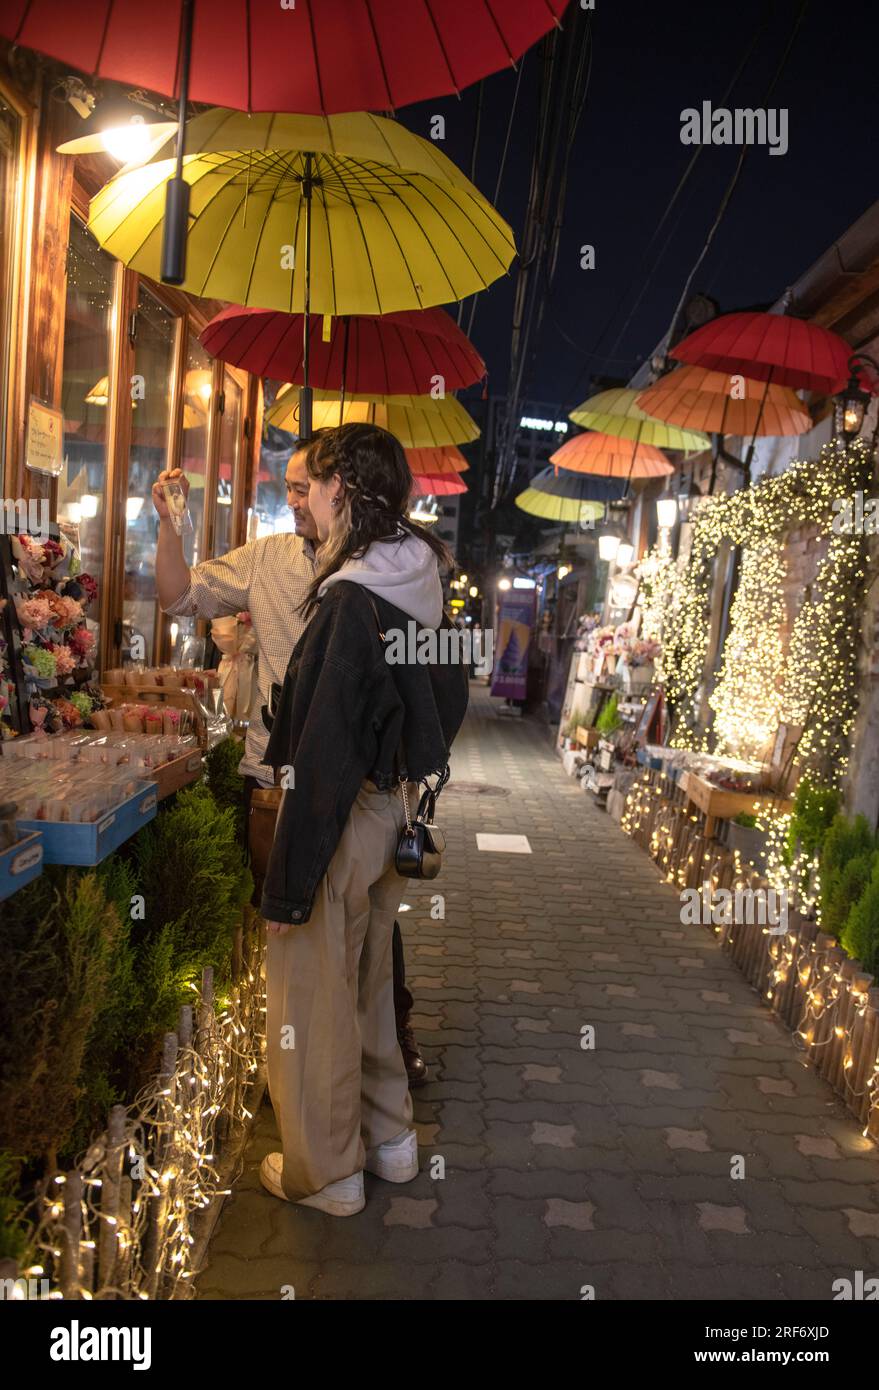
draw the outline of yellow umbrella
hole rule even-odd
[[[428,396],[389,396],[376,398],[360,395],[346,396],[340,413],[340,397],[331,392],[314,391],[312,428],[335,427],[342,423],[363,421],[377,424],[394,434],[405,448],[434,448],[470,442],[479,437],[480,432],[472,418],[453,395],[438,400]],[[266,423],[299,434],[299,392],[288,384],[281,389],[266,417]]]
[[[711,446],[707,436],[699,431],[679,428],[654,419],[639,408],[635,401],[640,391],[627,388],[614,388],[599,393],[588,399],[570,413],[569,419],[585,428],[618,438],[658,447],[693,452],[703,451]]]
[[[512,231],[481,193],[433,143],[411,133],[397,121],[359,112],[324,117],[289,114],[251,114],[216,107],[187,122],[183,177],[191,187],[185,290],[196,295],[279,310],[334,315],[380,314],[456,301],[486,287],[506,271],[516,253]],[[146,164],[122,169],[91,201],[89,228],[112,256],[151,278],[159,280],[166,183],[174,171],[172,142],[166,143]]]

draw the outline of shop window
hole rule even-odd
[[[82,567],[102,585],[104,578],[103,542],[107,468],[110,339],[113,301],[114,263],[75,216],[71,218],[68,254],[63,352],[62,405],[64,420],[64,466],[58,481],[58,519],[81,552]],[[88,624],[97,633],[98,604],[94,604]]]
[[[151,488],[160,471],[167,467],[176,323],[176,317],[141,286],[138,299],[137,322],[132,383],[131,442],[126,509],[125,567],[123,610],[123,647],[127,649],[134,638],[142,638],[146,661],[152,660],[157,620],[154,566],[158,523],[151,502]]]
[[[247,540],[253,540],[274,533],[294,530],[293,517],[287,504],[285,474],[288,463],[296,443],[296,435],[269,425],[265,429],[261,443],[255,502],[249,517]],[[266,390],[266,409],[270,405],[272,397],[268,383],[263,383]]]
[[[189,502],[192,528],[184,533],[184,553],[188,564],[192,566],[207,558],[204,551],[205,492],[208,467],[209,424],[213,397],[213,362],[194,334],[190,334],[187,341],[186,366],[183,387],[183,445],[180,465],[190,483]],[[197,637],[198,618],[185,616],[174,619],[170,624],[172,661],[177,664],[199,664],[199,652],[205,644]]]
[[[8,397],[14,304],[15,231],[17,218],[18,198],[19,154],[21,137],[21,122],[17,114],[0,99],[0,482],[5,478],[5,455]]]
[[[232,546],[234,509],[232,496],[239,481],[239,462],[243,392],[231,374],[225,373],[223,381],[223,411],[219,417],[220,427],[214,543],[214,555],[224,555]]]

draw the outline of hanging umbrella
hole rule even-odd
[[[555,522],[572,523],[600,520],[605,511],[604,501],[596,500],[596,494],[604,494],[606,499],[618,495],[618,489],[601,480],[554,469],[550,467],[535,475],[528,487],[515,498],[515,505],[527,513]]]
[[[329,391],[351,391],[369,395],[428,394],[439,376],[447,392],[471,385],[485,375],[485,364],[472,344],[445,309],[433,308],[378,315],[359,315],[328,320],[315,313],[309,324],[311,384]],[[199,338],[210,355],[260,376],[283,382],[303,383],[303,315],[232,305],[219,313],[205,328]]]
[[[192,14],[189,96],[193,101],[254,111],[293,111],[314,114],[356,110],[388,110],[432,97],[455,94],[489,74],[510,66],[559,21],[569,0],[377,0],[297,0],[285,8],[276,0],[193,0],[162,0],[158,5],[131,0],[4,0],[0,20],[0,35],[91,74],[170,96],[178,95],[186,45],[183,23],[188,8]]]
[[[186,146],[198,152],[184,158],[180,176],[188,208],[188,269],[178,283],[191,294],[303,314],[303,425],[309,424],[310,336],[305,330],[309,314],[379,314],[436,305],[473,294],[504,274],[516,252],[512,231],[472,184],[431,142],[413,135],[398,123],[363,112],[339,116],[255,115],[215,108],[186,123]],[[152,279],[160,278],[165,207],[164,189],[172,170],[164,147],[145,164],[121,170],[91,201],[89,227],[108,253]]]
[[[407,461],[413,474],[426,474],[435,475],[447,473],[449,467],[456,472],[461,473],[469,469],[469,465],[465,457],[455,445],[445,447],[431,448],[410,448],[406,450]]]
[[[248,115],[215,108],[187,122],[184,175],[191,192],[187,275],[182,287],[194,295],[292,312],[310,310],[319,314],[383,314],[458,300],[486,287],[505,272],[516,253],[512,231],[463,173],[430,141],[415,136],[397,122],[363,112],[327,118],[295,115]],[[144,165],[122,169],[91,201],[89,227],[106,251],[149,278],[159,279],[165,184],[171,169],[166,145]]]
[[[460,476],[453,470],[451,476],[447,475],[432,476],[428,475],[413,475],[412,496],[446,496],[462,494],[468,491],[467,485]]]
[[[572,437],[550,456],[550,463],[556,467],[586,474],[627,479],[663,476],[674,472],[673,466],[659,448],[641,442],[625,440],[610,435],[589,431]]]
[[[680,366],[639,395],[637,404],[651,415],[672,424],[688,428],[696,428],[712,433],[739,435],[788,436],[801,435],[812,428],[812,420],[803,403],[790,388],[744,378],[742,382],[743,398],[732,397],[729,374],[694,366]]]
[[[467,486],[461,477],[461,472],[468,466],[459,450],[453,446],[445,449],[406,449],[406,458],[415,482],[415,490],[422,495],[452,495],[467,491]]]
[[[613,388],[599,393],[588,399],[570,413],[569,419],[585,428],[621,439],[630,440],[660,448],[669,448],[686,452],[701,451],[709,447],[710,442],[706,436],[698,431],[681,429],[650,417],[636,403],[639,392],[631,388]]]
[[[452,395],[436,401],[429,397],[393,396],[377,400],[359,396],[346,397],[343,404],[339,397],[330,393],[318,391],[314,395],[312,428],[336,427],[341,423],[363,421],[379,425],[395,435],[404,448],[432,448],[470,442],[479,437],[480,431],[468,413]],[[300,434],[298,393],[291,388],[281,391],[266,416],[268,424]]]
[[[703,325],[671,349],[671,356],[682,362],[732,375],[739,375],[792,388],[813,390],[829,395],[840,390],[849,378],[848,362],[853,350],[841,337],[820,325],[781,314],[748,311],[721,315]]]

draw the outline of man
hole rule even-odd
[[[162,484],[178,481],[188,495],[189,484],[179,469],[161,472],[151,492],[160,521],[156,558],[156,581],[159,604],[170,615],[212,619],[249,611],[258,648],[258,685],[260,705],[268,706],[271,683],[283,684],[291,653],[306,625],[299,608],[315,573],[317,528],[308,508],[309,481],[305,457],[310,440],[300,440],[288,463],[285,476],[288,504],[294,516],[295,532],[270,535],[190,568],[183,553],[183,542],[170,521]],[[250,721],[245,741],[245,751],[239,769],[244,778],[248,832],[254,876],[258,881],[265,872],[280,798],[270,767],[262,762],[269,738],[260,718]],[[423,1084],[427,1071],[408,1021],[414,1001],[406,985],[401,933],[396,923],[393,940],[395,1009],[398,1036],[411,1086]]]

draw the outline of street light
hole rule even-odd
[[[871,398],[871,393],[865,390],[857,373],[858,366],[868,364],[879,374],[879,366],[870,355],[858,353],[850,357],[848,364],[850,378],[846,388],[835,396],[835,421],[837,433],[842,435],[847,443],[851,443],[860,433]]]
[[[656,500],[656,510],[658,523],[660,530],[671,530],[677,521],[678,513],[678,499],[668,491]]]
[[[694,472],[691,471],[689,482],[685,484],[682,476],[677,498],[678,510],[682,522],[688,522],[702,498],[702,493],[695,481]]]
[[[633,562],[635,554],[635,547],[629,541],[624,541],[619,544],[615,557],[617,566],[623,568],[627,567]]]
[[[477,586],[474,585],[469,588],[469,595],[472,599],[478,597],[479,591]]]
[[[611,564],[615,559],[621,543],[621,538],[616,532],[606,531],[598,537],[599,556],[600,560]]]
[[[507,578],[502,578],[498,583],[498,589],[502,591],[510,590],[512,586],[511,581]]]

